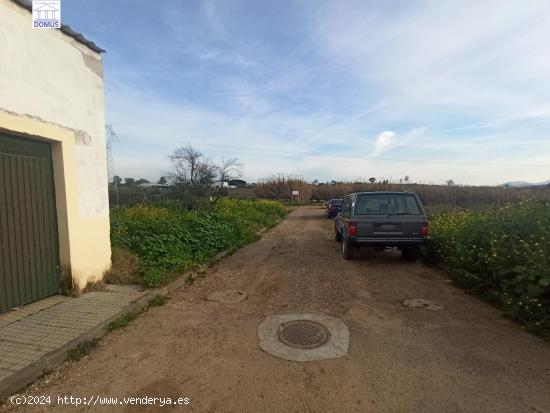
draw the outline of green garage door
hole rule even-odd
[[[58,242],[51,147],[47,143],[0,134],[0,312],[58,293],[59,287]]]

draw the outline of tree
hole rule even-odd
[[[135,184],[135,179],[133,178],[125,178],[124,181],[125,185],[128,186],[134,186]]]
[[[179,196],[192,202],[197,198],[205,197],[211,192],[214,181],[218,173],[217,168],[199,151],[194,148],[189,144],[175,149],[173,153],[169,157],[174,167],[174,171],[171,175],[174,187]]]
[[[449,186],[454,186],[454,181],[451,179],[450,179],[446,181],[446,184]]]
[[[112,183],[116,185],[120,185],[122,182],[122,178],[120,176],[116,175],[115,176],[114,174]]]
[[[162,176],[161,176],[158,181],[158,184],[165,185],[167,184],[167,180],[166,177]]]
[[[375,183],[376,182],[376,178],[375,177],[371,177],[370,179],[369,177],[369,182],[371,183]]]
[[[220,164],[214,166],[217,176],[217,180],[219,183],[216,194],[215,202],[226,192],[223,186],[224,183],[229,183],[230,180],[238,178],[242,175],[242,165],[237,158],[233,158],[226,160],[222,157]]]
[[[214,203],[224,194],[225,190],[223,185],[228,183],[231,179],[238,178],[241,174],[242,165],[235,157],[227,160],[223,158],[218,165],[207,158],[199,151],[189,144],[178,148],[169,157],[173,165],[174,170],[171,176],[176,194],[181,198],[188,201],[188,207],[196,207],[196,200],[215,195]],[[216,189],[214,186],[215,181],[219,182]]]
[[[150,181],[146,179],[142,178],[141,178],[136,181],[135,180],[135,185],[139,185],[147,183],[150,183]]]

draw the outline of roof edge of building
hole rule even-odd
[[[65,34],[74,39],[78,42],[86,46],[93,51],[97,53],[104,53],[105,50],[96,45],[93,41],[86,39],[82,34],[75,31],[69,26],[62,23],[60,30]],[[16,4],[32,13],[32,3],[28,0],[11,0]]]

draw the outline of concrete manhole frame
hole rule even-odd
[[[347,354],[349,346],[349,330],[343,321],[337,318],[322,314],[303,313],[301,314],[288,314],[268,316],[258,327],[257,332],[260,348],[264,351],[270,354],[283,359],[293,361],[314,361],[318,360],[340,358]],[[328,341],[322,346],[317,348],[303,349],[291,347],[283,343],[279,338],[279,329],[281,325],[298,320],[308,320],[322,325],[329,331],[330,335]]]

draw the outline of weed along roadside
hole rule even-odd
[[[148,290],[147,303],[138,305],[130,311],[123,313],[105,325],[105,331],[110,332],[122,329],[128,326],[146,309],[164,305],[167,301],[170,293],[176,289],[193,282],[206,273],[207,266],[221,259],[240,247],[258,239],[261,234],[278,223],[287,214],[287,209],[278,202],[268,201],[224,200],[212,211],[203,211],[199,213],[183,209],[176,205],[153,206],[141,205],[115,211],[112,220],[114,244],[126,246],[129,250],[120,250],[113,260],[113,268],[107,276],[112,279],[129,283],[137,281],[152,289]],[[99,339],[95,338],[80,342],[68,351],[68,359],[77,360],[95,348]],[[202,249],[206,244],[208,251]],[[211,228],[202,229],[210,224]]]
[[[113,210],[111,216],[111,237],[113,246],[118,249],[118,254],[113,254],[113,268],[107,276],[107,281],[115,282],[122,279],[137,282],[147,287],[156,287],[164,285],[186,271],[197,269],[223,252],[236,249],[257,239],[260,230],[274,226],[286,215],[286,208],[279,203],[272,201],[257,201],[224,199],[208,210],[188,210],[177,204],[141,205]],[[130,260],[133,253],[135,260]]]
[[[138,282],[152,289],[148,291],[147,300],[129,311],[121,314],[106,324],[104,329],[108,333],[128,327],[145,309],[164,305],[172,291],[185,285],[194,283],[195,279],[204,275],[208,265],[221,259],[240,247],[258,239],[261,234],[278,223],[287,213],[286,208],[276,201],[223,200],[214,210],[197,212],[183,209],[176,205],[167,204],[162,206],[140,205],[114,211],[112,219],[113,244],[119,246],[113,257],[113,268],[106,277],[127,284]],[[69,360],[78,360],[98,345],[99,337],[80,342],[66,353]]]
[[[114,249],[113,268],[106,276],[107,280],[129,285],[103,284],[94,291],[72,298],[30,316],[24,320],[35,318],[53,320],[56,326],[66,312],[76,311],[83,314],[93,314],[94,319],[75,327],[74,335],[66,339],[58,338],[45,353],[37,353],[6,377],[1,377],[0,388],[0,400],[18,391],[66,360],[78,361],[99,346],[102,335],[129,327],[139,314],[151,308],[164,305],[173,291],[190,284],[206,274],[208,266],[241,247],[259,238],[261,233],[279,223],[287,213],[287,209],[279,203],[271,201],[243,201],[223,200],[215,208],[205,211],[188,211],[175,205],[151,206],[138,206],[116,210],[113,214],[113,244],[120,243],[133,249]],[[21,321],[21,334],[25,334],[26,321]],[[108,309],[96,305],[103,300]],[[22,353],[21,357],[30,357]]]
[[[505,315],[523,324],[527,330],[550,341],[550,267],[548,261],[550,254],[550,203],[543,201],[525,201],[479,212],[457,210],[435,215],[432,219],[431,243],[424,251],[424,255],[427,260],[445,267],[456,284],[475,295],[492,303],[503,310]]]

